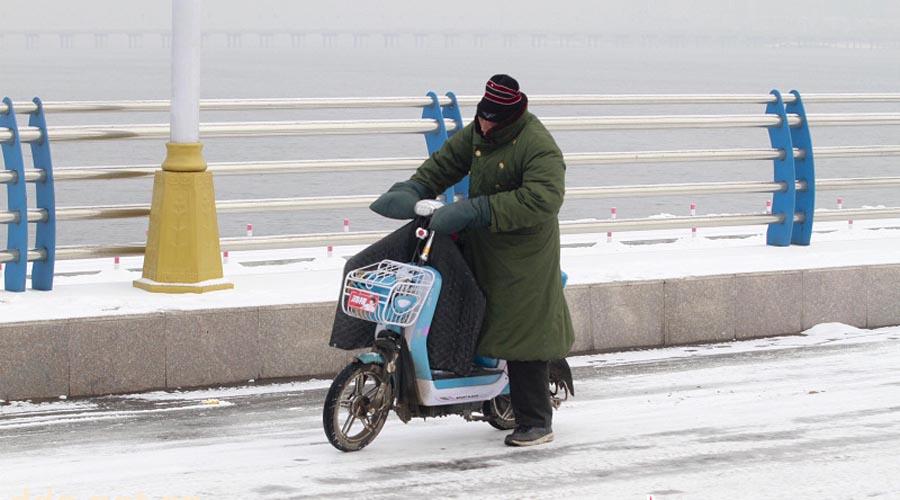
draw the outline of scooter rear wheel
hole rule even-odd
[[[509,430],[515,428],[515,417],[509,395],[500,395],[483,403],[483,413],[490,425],[499,430]]]
[[[323,415],[323,424],[325,433],[330,443],[337,449],[347,452],[360,450],[374,440],[382,429],[390,410],[393,398],[393,393],[383,366],[375,364],[366,364],[354,362],[344,368],[334,380],[326,397]]]

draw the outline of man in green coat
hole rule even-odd
[[[470,197],[444,206],[433,214],[429,228],[442,233],[459,233],[464,255],[487,299],[487,308],[478,349],[480,355],[503,359],[508,362],[511,401],[516,417],[516,430],[506,438],[506,444],[518,447],[552,441],[552,414],[548,386],[548,361],[565,358],[575,338],[561,282],[558,213],[564,198],[565,166],[561,152],[550,134],[537,118],[527,110],[527,97],[512,76],[494,75],[487,83],[484,96],[478,105],[475,120],[453,136],[421,165],[410,180],[395,184],[370,207],[383,216],[400,219],[415,218],[414,207],[419,199],[431,198],[470,175]]]

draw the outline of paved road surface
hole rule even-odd
[[[321,429],[322,382],[129,397],[108,397],[35,406],[15,405],[0,407],[0,498],[164,498],[282,498],[405,497],[646,498],[900,498],[900,329],[821,337],[802,346],[786,339],[693,348],[581,358],[575,371],[577,397],[555,415],[556,442],[542,447],[510,450],[501,443],[504,434],[483,423],[468,423],[455,417],[401,424],[393,415],[376,441],[365,450],[350,454],[339,453],[328,444]]]

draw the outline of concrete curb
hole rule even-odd
[[[321,303],[187,311],[35,322],[0,324],[0,399],[13,400],[95,395],[235,383],[255,379],[334,375],[353,355],[327,346],[336,303]],[[875,328],[900,324],[900,265],[816,269],[570,286],[566,292],[577,336],[573,353],[587,353],[794,334],[822,322],[840,322],[863,328]]]

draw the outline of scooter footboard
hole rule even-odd
[[[420,403],[425,406],[436,406],[489,400],[503,393],[507,387],[509,380],[505,367],[505,362],[502,361],[496,372],[476,376],[440,379],[416,379]]]

